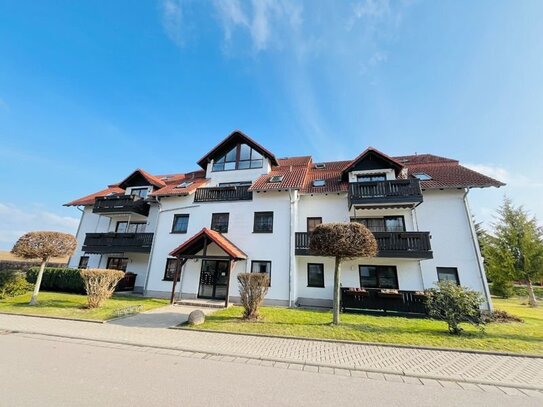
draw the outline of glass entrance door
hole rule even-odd
[[[228,268],[229,262],[221,260],[203,260],[200,278],[200,282],[198,296],[201,298],[217,299],[224,300],[226,297],[228,282]]]

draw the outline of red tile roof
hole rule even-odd
[[[184,196],[194,192],[197,188],[205,186],[209,180],[205,178],[205,171],[195,171],[187,174],[175,174],[167,176],[160,176],[166,184],[165,187],[159,189],[152,192],[150,196],[160,197],[161,196]],[[187,183],[187,187],[179,187],[183,183]]]
[[[208,228],[203,228],[203,229],[179,246],[170,253],[171,256],[178,256],[184,254],[196,254],[192,251],[196,250],[197,252],[201,250],[200,245],[198,245],[198,240],[207,237],[231,257],[235,259],[246,259],[247,257],[245,253],[221,234]]]
[[[125,191],[121,188],[112,185],[105,189],[88,195],[70,202],[63,205],[66,206],[77,206],[94,205],[95,199],[99,197],[103,197],[112,194],[124,194]]]
[[[164,187],[166,184],[161,180],[155,176],[152,175],[143,170],[138,168],[132,173],[122,181],[117,184],[119,187],[124,188],[123,185],[126,182],[135,175],[139,173],[150,185],[157,187]]]

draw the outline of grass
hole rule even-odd
[[[332,318],[331,311],[326,311],[272,307],[262,307],[261,312],[262,319],[257,322],[245,322],[241,320],[242,308],[237,306],[218,311],[206,317],[206,322],[196,328],[198,329],[291,336],[314,338],[344,340],[454,348],[502,351],[543,355],[543,307],[532,309],[525,305],[525,299],[515,298],[506,300],[494,299],[495,307],[522,318],[524,323],[495,323],[487,324],[483,333],[475,327],[464,325],[465,330],[461,336],[453,336],[447,333],[446,323],[429,319],[347,313],[341,314],[341,325],[336,327],[330,325]]]
[[[97,320],[102,321],[117,317],[117,310],[129,307],[141,305],[143,311],[149,310],[167,305],[168,301],[163,299],[159,299],[124,296],[114,296],[110,299],[99,309],[86,309],[86,296],[81,295],[51,292],[40,292],[37,305],[33,306],[28,305],[31,297],[30,293],[2,300],[0,300],[0,312],[19,314],[30,314],[34,315]]]

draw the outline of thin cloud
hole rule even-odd
[[[518,188],[539,188],[543,187],[543,182],[531,178],[522,174],[514,173],[511,172],[507,169],[499,166],[486,164],[471,164],[469,163],[464,165],[473,170],[503,182],[507,184],[508,186]]]
[[[184,26],[183,27],[184,19],[184,0],[163,0],[161,5],[162,17],[162,24],[167,35],[176,45],[181,46],[185,44],[183,32]]]

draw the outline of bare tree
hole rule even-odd
[[[72,255],[76,247],[76,240],[74,236],[66,233],[45,231],[39,232],[29,232],[19,238],[11,251],[11,253],[19,257],[30,259],[38,258],[41,259],[41,264],[30,303],[30,305],[36,305],[44,270],[51,257],[59,257]]]
[[[259,317],[258,309],[263,302],[266,294],[267,294],[270,280],[267,274],[261,273],[240,273],[237,277],[239,285],[240,297],[241,304],[244,308],[244,312],[243,319],[248,320],[257,320]]]
[[[377,251],[377,244],[374,236],[367,227],[359,223],[351,222],[353,223],[338,223],[322,224],[316,227],[310,237],[310,252],[312,255],[335,257],[334,287],[333,308],[333,324],[338,325],[340,321],[339,310],[340,312],[340,279],[341,263],[346,260],[359,257],[372,257],[376,255]]]

